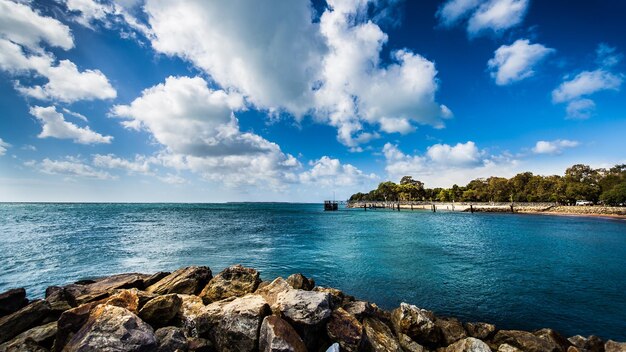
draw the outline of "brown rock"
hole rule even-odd
[[[144,280],[149,278],[150,275],[134,273],[130,273],[128,274],[120,274],[98,279],[91,283],[83,285],[79,284],[74,284],[65,286],[66,293],[72,296],[76,306],[86,303],[99,300],[107,297],[117,289],[128,289],[133,288],[144,289]]]
[[[147,302],[139,312],[139,317],[154,327],[166,326],[173,318],[177,316],[182,305],[182,299],[176,294],[169,294],[167,295],[159,296]]]
[[[469,322],[464,324],[464,327],[467,332],[469,336],[484,340],[490,337],[494,333],[496,329],[495,325],[482,322]]]
[[[157,352],[169,352],[186,351],[188,348],[188,343],[187,339],[184,335],[182,329],[176,327],[168,326],[156,330],[155,334],[157,341],[158,346],[157,348]]]
[[[87,321],[91,310],[99,303],[95,302],[90,302],[63,312],[57,322],[57,335],[54,344],[54,350],[58,351],[62,351],[64,347],[69,340],[84,324]]]
[[[403,352],[399,343],[393,334],[390,328],[379,320],[375,318],[365,318],[363,322],[364,335],[364,344],[370,351],[377,352]]]
[[[507,344],[501,344],[498,348],[497,352],[523,352],[523,351],[515,347],[511,346]]]
[[[255,270],[251,268],[246,268],[240,265],[235,265],[227,268],[210,280],[199,295],[206,304],[231,297],[241,297],[256,290],[260,282],[259,273]]]
[[[17,342],[7,345],[6,349],[0,349],[0,351],[5,352],[48,352],[49,350],[39,345],[31,338],[28,338],[24,340],[15,341]]]
[[[604,349],[605,347],[605,352],[626,352],[626,343],[622,343],[611,340],[608,340],[605,344]]]
[[[296,289],[300,289],[309,291],[313,289],[315,286],[315,281],[306,277],[300,273],[296,273],[298,274],[294,274],[290,275],[287,279],[287,283],[293,288]]]
[[[313,287],[313,291],[317,292],[328,293],[330,297],[331,308],[334,309],[342,306],[343,304],[354,300],[354,298],[350,296],[346,296],[342,291],[334,288],[326,287]]]
[[[560,351],[566,352],[568,348],[572,345],[568,340],[553,330],[548,328],[544,328],[536,331],[533,334],[538,337],[548,341],[558,346]]]
[[[13,350],[18,351],[24,348],[23,346],[31,344],[26,342],[27,339],[33,342],[38,346],[44,348],[49,349],[51,348],[56,335],[57,327],[56,321],[50,323],[32,328],[20,334],[12,340],[0,345],[0,351],[8,351]]]
[[[154,351],[158,345],[152,328],[129,310],[119,307],[107,305],[99,305],[93,309],[87,321],[81,328],[72,338],[65,347],[63,351],[69,352],[78,351],[84,352],[99,351]]]
[[[435,318],[434,314],[429,311],[421,309],[415,306],[404,303],[401,303],[400,307],[393,310],[391,314],[391,320],[396,332],[405,334],[415,341],[423,345],[434,345],[440,340],[439,332],[434,322]]]
[[[295,329],[284,320],[277,316],[274,315],[265,317],[262,323],[259,335],[259,351],[264,352],[306,352],[307,348]]]
[[[0,294],[0,317],[13,313],[24,307],[28,304],[28,299],[26,299],[26,293],[24,288],[19,288],[6,291]]]
[[[445,350],[445,352],[491,352],[491,350],[487,344],[480,340],[472,337],[469,337],[464,339],[460,340],[453,344],[449,346]]]
[[[467,337],[467,334],[462,324],[458,319],[454,318],[435,318],[435,324],[438,328],[441,334],[442,341],[445,345],[449,345],[455,342]]]
[[[63,312],[74,307],[76,303],[73,298],[66,290],[64,287],[55,286],[51,286],[46,289],[45,300],[49,303],[54,316],[58,317]]]
[[[411,339],[411,338],[404,334],[398,334],[398,340],[400,345],[405,352],[424,352],[425,348],[421,345]]]
[[[171,274],[170,272],[162,272],[162,271],[151,275],[143,280],[143,289],[145,289],[150,286],[154,284]]]
[[[188,351],[193,352],[214,352],[215,350],[213,344],[208,340],[203,338],[195,337],[188,337],[187,339],[188,347]]]
[[[600,352],[604,351],[604,341],[598,337],[594,335],[589,336],[588,338],[578,335],[568,338],[568,341],[580,350],[587,352]]]
[[[353,301],[345,304],[343,307],[347,312],[355,317],[361,322],[365,317],[372,317],[376,315],[377,307],[368,302],[362,301]]]
[[[513,330],[501,330],[497,332],[492,341],[494,346],[498,346],[502,344],[507,344],[527,352],[557,352],[561,351],[561,347],[557,344],[551,341],[536,336],[529,332]]]
[[[137,315],[139,308],[139,297],[137,289],[133,289],[129,290],[120,290],[116,293],[105,299],[104,298],[104,303],[110,305],[120,307],[127,309],[133,313]]]
[[[263,287],[259,287],[254,293],[261,295],[272,308],[272,310],[275,310],[275,306],[277,301],[278,295],[281,293],[292,289],[290,285],[283,278],[279,277],[274,280]]]
[[[363,329],[361,324],[355,317],[351,315],[342,308],[338,308],[331,313],[331,317],[326,325],[326,331],[331,340],[339,343],[341,349],[349,352],[353,351],[357,351],[361,343],[363,333]]]
[[[162,279],[150,286],[146,288],[147,292],[161,295],[164,294],[176,293],[181,294],[197,294],[211,278],[212,276],[211,270],[207,267],[203,266],[192,266],[180,269],[166,276]]]
[[[49,303],[44,300],[38,300],[40,301],[35,301],[15,312],[0,318],[0,343],[8,341],[12,339],[21,333],[35,326],[36,326],[51,314],[51,308]]]

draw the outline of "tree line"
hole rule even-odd
[[[426,201],[489,202],[552,202],[562,204],[574,204],[579,200],[591,201],[595,204],[620,205],[626,204],[626,164],[618,165],[608,169],[602,168],[594,169],[587,165],[577,164],[566,169],[564,176],[553,175],[549,176],[534,175],[530,172],[520,173],[509,179],[502,177],[479,178],[471,181],[465,186],[454,185],[450,188],[426,188],[423,182],[416,180],[411,176],[402,177],[399,184],[389,181],[381,182],[377,188],[367,193],[357,193],[352,195],[348,201]]]

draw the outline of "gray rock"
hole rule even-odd
[[[65,347],[63,351],[69,352],[78,351],[85,352],[110,350],[108,351],[154,351],[157,347],[157,341],[152,328],[129,310],[119,307],[103,304],[96,307],[92,310],[87,321],[72,338]]]
[[[57,324],[55,320],[54,322],[32,328],[20,334],[13,339],[0,345],[0,351],[8,351],[13,350],[17,351],[24,348],[24,346],[33,345],[33,343],[37,346],[48,349],[51,348],[55,338],[57,330]],[[31,340],[28,343],[27,340]]]
[[[24,288],[19,288],[6,291],[0,294],[0,317],[13,313],[24,307],[28,304],[28,300],[26,298],[26,293]]]
[[[605,344],[605,352],[626,352],[626,343],[622,343],[611,340],[608,340]]]
[[[278,296],[280,293],[293,289],[283,278],[279,277],[262,287],[257,288],[255,294],[261,295],[272,308],[273,311],[276,311],[275,306],[277,302]]]
[[[139,317],[154,327],[160,327],[168,325],[178,314],[182,304],[182,299],[176,294],[166,294],[168,295],[158,296],[147,302],[139,312]]]
[[[449,346],[445,350],[445,352],[491,352],[491,350],[487,344],[480,340],[472,337],[470,337],[460,340]]]
[[[8,341],[12,339],[21,333],[31,328],[36,326],[51,314],[51,308],[49,303],[44,300],[38,300],[40,301],[35,301],[15,312],[0,318],[0,343]]]
[[[440,338],[439,331],[434,322],[435,318],[434,314],[431,312],[406,303],[401,303],[400,307],[393,310],[391,314],[391,320],[397,334],[401,333],[406,335],[415,341],[423,345],[432,345],[437,344]]]
[[[187,339],[184,334],[182,329],[176,327],[168,326],[156,330],[155,335],[158,345],[157,352],[165,352],[188,351],[188,343]]]
[[[261,327],[259,337],[259,351],[266,352],[306,352],[307,349],[303,341],[293,327],[280,317],[273,315],[264,318]]]
[[[329,318],[331,313],[330,306],[330,294],[312,291],[296,290],[295,289],[280,293],[277,300],[277,304],[282,315],[287,321],[293,324],[312,326],[325,322]]]
[[[162,279],[146,288],[147,292],[161,295],[174,293],[183,294],[197,294],[206,284],[212,277],[211,271],[208,267],[202,266],[192,266],[180,269],[166,276]]]
[[[313,289],[315,286],[315,281],[306,277],[302,274],[300,273],[296,273],[298,274],[294,274],[290,275],[287,279],[287,282],[292,288],[296,289],[300,289],[309,291]]]
[[[361,322],[365,317],[372,317],[376,315],[377,309],[374,305],[368,302],[362,301],[353,301],[345,304],[343,307],[347,312],[355,317]]]
[[[365,318],[363,321],[364,335],[364,344],[371,352],[403,352],[402,348],[389,327],[379,320],[375,318]]]
[[[256,270],[250,268],[246,268],[240,265],[235,265],[227,268],[217,275],[213,277],[199,295],[203,300],[205,304],[231,297],[240,297],[255,291],[261,281],[259,274]]]

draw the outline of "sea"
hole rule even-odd
[[[626,341],[626,221],[584,217],[474,213],[347,209],[341,206],[338,211],[324,212],[321,204],[260,203],[192,204],[101,204],[1,203],[0,208],[0,291],[25,286],[29,298],[42,298],[47,286],[67,284],[82,279],[126,272],[149,273],[174,270],[189,265],[208,265],[215,274],[230,265],[240,264],[258,269],[264,281],[299,272],[315,280],[317,285],[335,287],[359,299],[371,301],[386,309],[392,309],[404,301],[432,311],[438,315],[456,317],[463,321],[484,321],[496,324],[498,328],[532,330],[549,327],[566,336],[594,334],[604,338]]]

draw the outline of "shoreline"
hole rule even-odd
[[[139,274],[135,273],[121,274],[90,280],[83,280],[64,286],[49,286],[43,300],[27,301],[25,289],[14,289],[0,294],[0,351],[87,351],[108,350],[131,351],[312,351],[479,352],[573,352],[596,351],[615,352],[626,351],[626,344],[593,336],[585,337],[578,335],[567,338],[549,328],[533,331],[499,330],[495,325],[483,322],[462,322],[457,318],[436,316],[433,312],[404,302],[392,310],[381,309],[376,304],[360,300],[335,288],[315,286],[315,281],[300,274],[294,274],[285,279],[279,277],[271,281],[261,281],[259,272],[236,264],[214,276],[208,267],[195,266],[182,268],[172,273]]]

